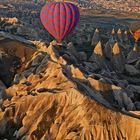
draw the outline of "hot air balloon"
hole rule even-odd
[[[72,3],[68,2],[64,2],[58,1],[60,2],[56,2],[46,3],[46,4],[42,9],[40,14],[40,18],[42,23],[48,32],[60,43],[61,43],[64,38],[71,32],[78,23],[80,16],[79,11],[77,6]]]

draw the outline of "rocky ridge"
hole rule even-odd
[[[120,29],[117,33],[113,30],[108,41],[104,45],[102,42],[99,30],[96,30],[92,38],[91,45],[91,55],[87,54],[85,50],[81,50],[80,53],[71,41],[63,46],[58,46],[54,41],[47,45],[43,42],[27,40],[24,36],[20,36],[4,30],[0,32],[0,63],[0,67],[4,69],[0,73],[0,131],[0,138],[29,140],[30,139],[38,139],[43,140],[48,139],[55,140],[70,139],[75,140],[84,139],[88,140],[97,139],[129,139],[134,140],[140,138],[139,132],[140,126],[140,100],[139,96],[140,82],[139,78],[140,74],[139,67],[139,50],[137,45],[132,46],[128,39],[127,30],[123,33]],[[4,76],[3,74],[8,65],[9,67]],[[5,75],[11,75],[10,80]]]

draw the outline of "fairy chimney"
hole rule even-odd
[[[136,62],[140,57],[139,49],[137,45],[137,44],[136,42],[132,50],[128,53],[127,57],[127,61],[128,65],[130,63]]]
[[[96,45],[90,58],[89,57],[89,61],[95,62],[98,66],[102,69],[106,68],[107,70],[106,61],[104,57],[103,48],[101,42],[99,41],[97,45]]]
[[[129,41],[128,36],[128,32],[126,30],[124,33],[123,39],[125,43],[128,43]]]
[[[124,41],[122,39],[122,32],[120,28],[117,32],[117,40],[120,42]]]
[[[118,42],[116,42],[112,49],[112,64],[114,68],[117,72],[122,73],[124,70],[124,63],[125,65],[124,57],[123,56],[120,48]]]
[[[91,46],[95,46],[100,40],[100,36],[99,31],[100,30],[96,29],[92,38],[91,42]]]

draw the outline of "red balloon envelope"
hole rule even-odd
[[[67,2],[51,2],[53,3],[48,3],[42,8],[40,16],[41,20],[42,23],[49,33],[53,36],[60,42],[72,31],[77,24],[80,18],[79,10],[78,10],[77,6],[71,3]]]

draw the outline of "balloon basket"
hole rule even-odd
[[[54,46],[59,46],[60,47],[64,45],[65,44],[61,41],[62,42],[54,40],[50,43],[50,44]]]
[[[62,46],[63,44],[64,43],[60,43],[58,42],[57,44],[58,46]]]

